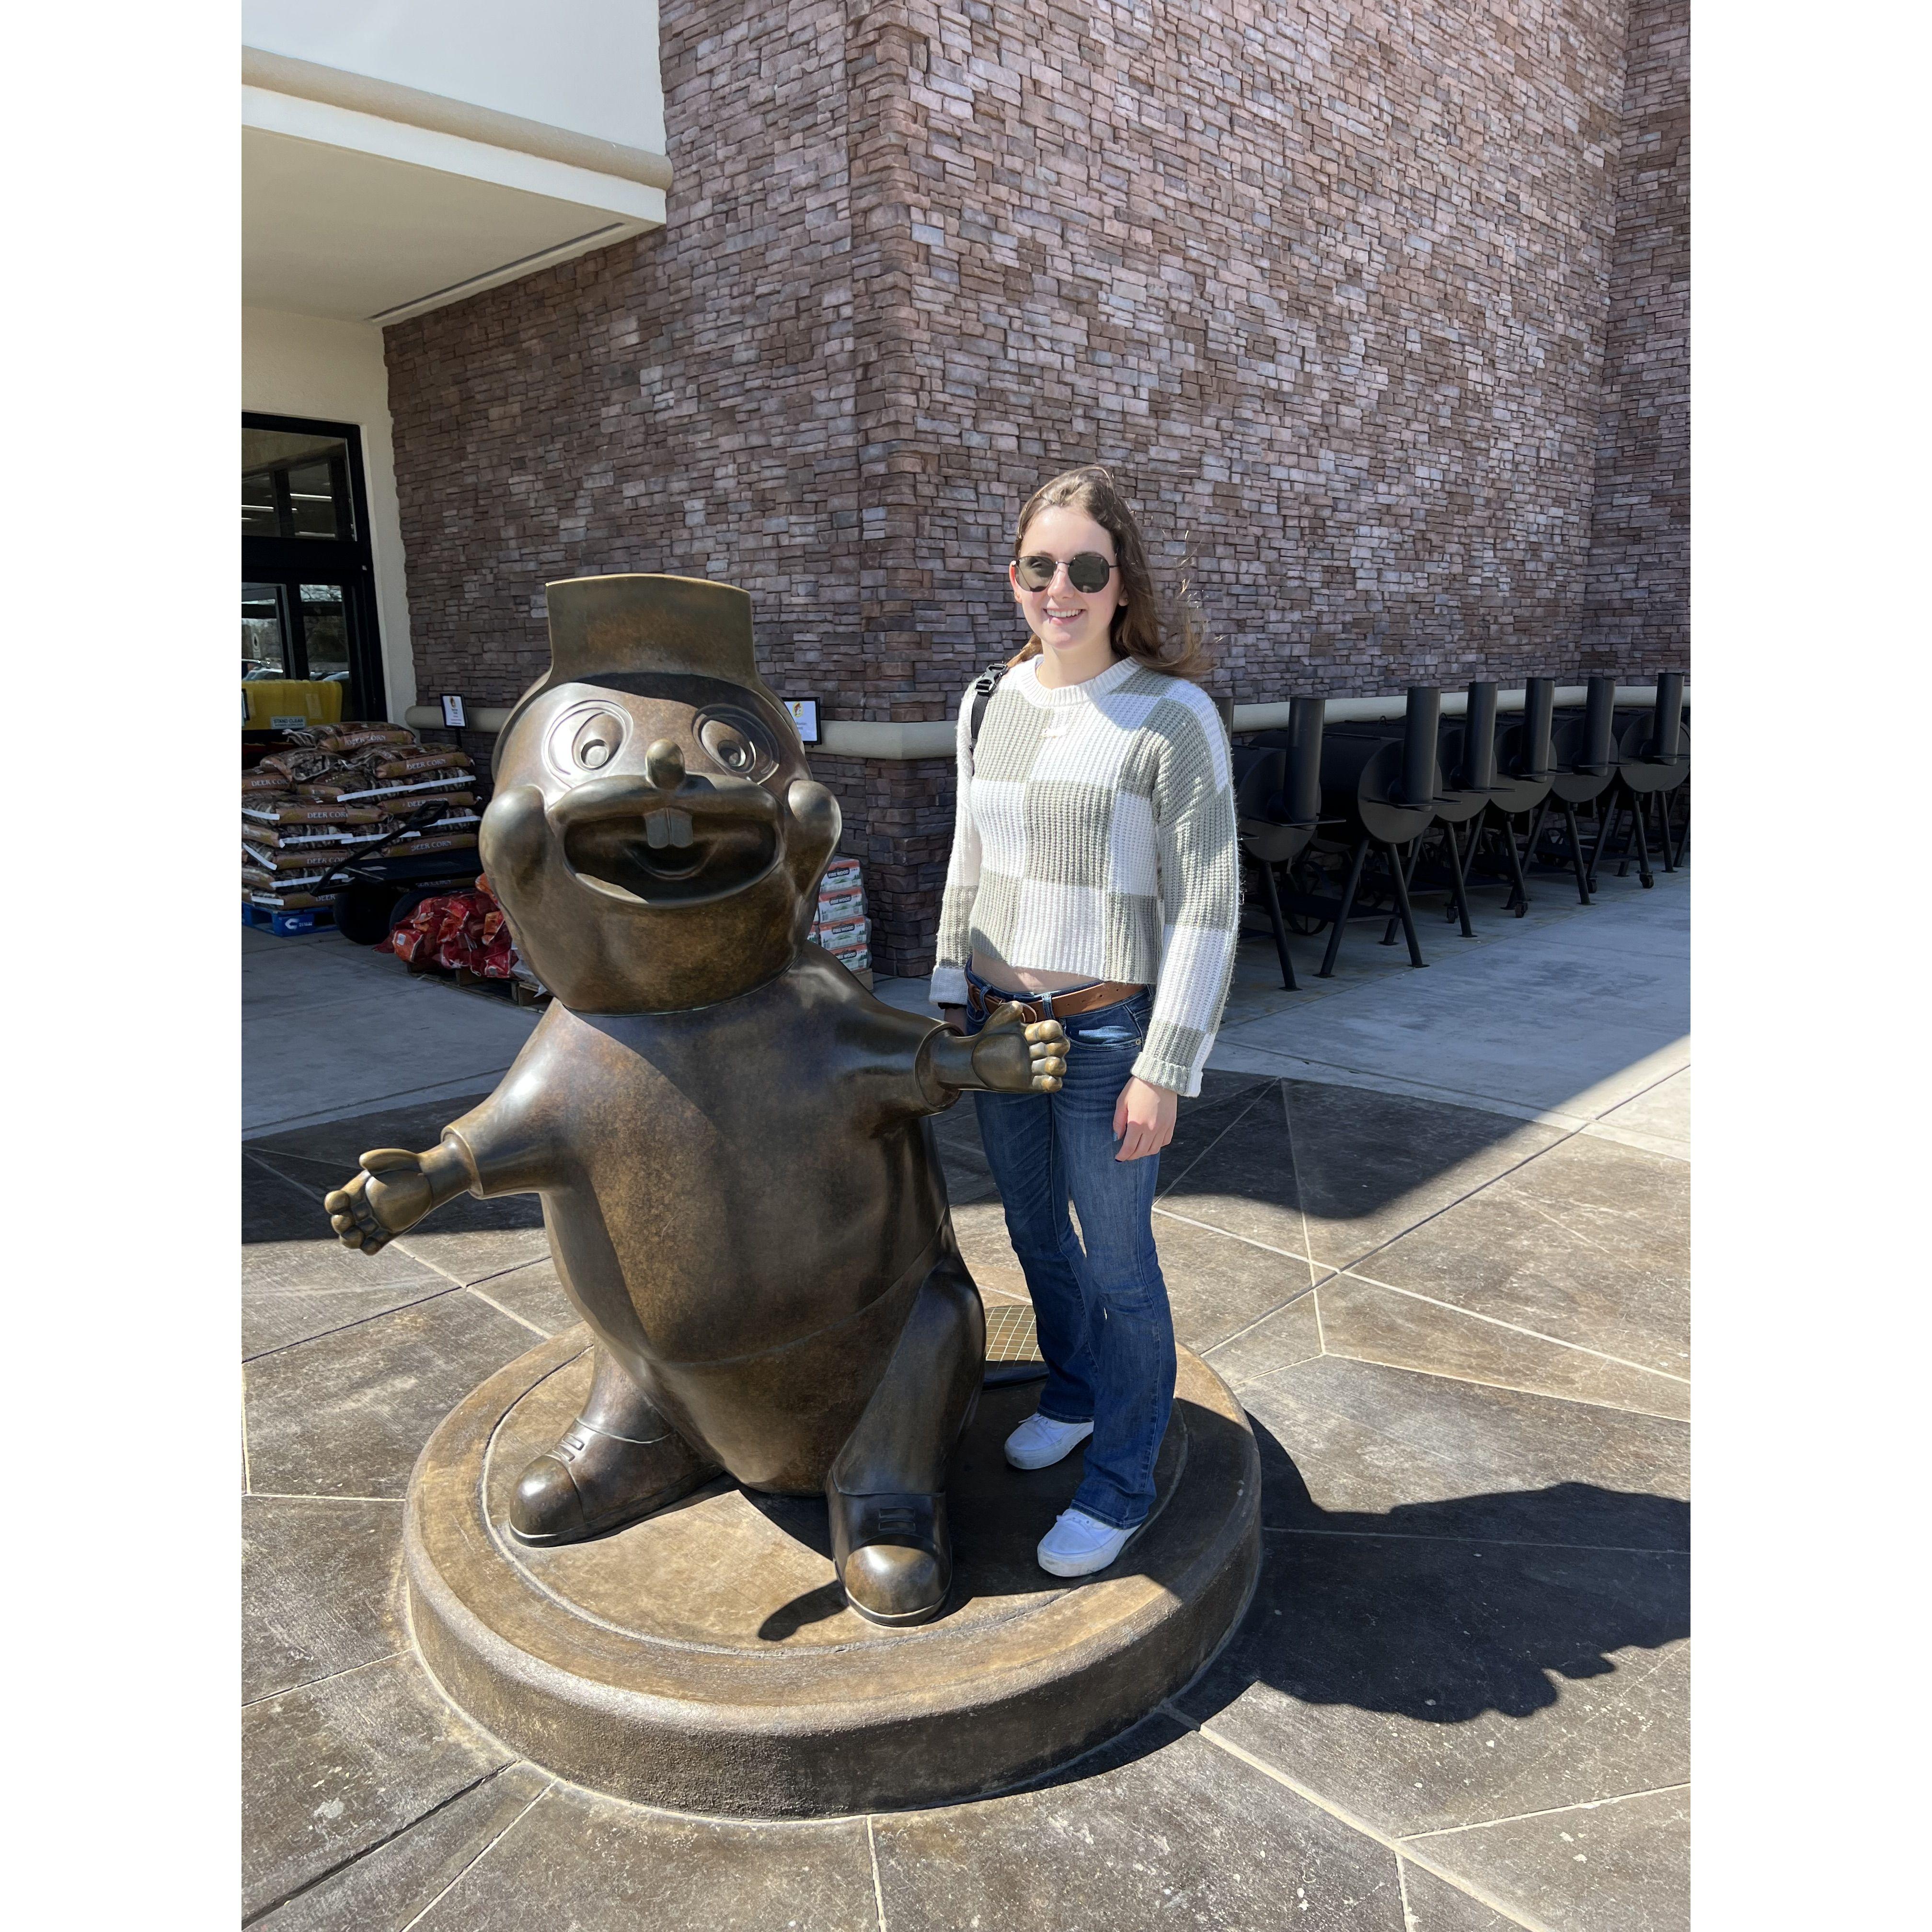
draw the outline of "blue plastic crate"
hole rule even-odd
[[[293,936],[334,926],[334,909],[328,905],[283,911],[243,903],[242,922],[246,926],[272,932],[276,936]]]

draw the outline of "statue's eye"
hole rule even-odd
[[[732,776],[750,778],[760,777],[776,763],[754,720],[735,712],[729,716],[715,712],[703,718],[699,727],[699,740],[706,753],[721,769]]]
[[[625,731],[622,719],[613,713],[599,712],[585,721],[576,730],[572,745],[572,758],[580,769],[595,770],[608,765],[620,747]]]

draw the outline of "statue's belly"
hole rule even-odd
[[[777,1132],[728,1158],[714,1147],[700,1162],[660,1148],[640,1158],[597,1161],[588,1181],[548,1197],[545,1211],[560,1272],[592,1314],[628,1331],[636,1351],[656,1364],[720,1364],[786,1347],[845,1321],[892,1288],[944,1219],[945,1192],[922,1122],[878,1137],[836,1136],[820,1121],[808,1149]]]
[[[766,1273],[718,1267],[717,1251],[704,1242],[666,1249],[613,1237],[586,1203],[546,1200],[546,1216],[559,1274],[607,1347],[615,1347],[670,1420],[748,1486],[790,1492],[815,1492],[884,1374],[914,1300],[934,1264],[954,1246],[942,1191],[922,1198],[908,1192],[892,1199],[890,1223],[858,1226],[854,1217],[747,1217],[754,1236],[784,1234],[783,1251],[766,1254]]]

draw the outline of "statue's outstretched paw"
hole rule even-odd
[[[521,1474],[509,1508],[509,1527],[520,1541],[538,1546],[574,1542],[598,1536],[649,1516],[718,1475],[719,1466],[701,1457],[674,1432],[646,1442],[608,1434],[579,1419],[554,1448],[533,1460]]]
[[[939,1614],[951,1585],[952,1566],[945,1497],[910,1494],[847,1497],[834,1492],[830,1498],[835,1562],[848,1603],[858,1614],[875,1624],[892,1627],[921,1624]]]

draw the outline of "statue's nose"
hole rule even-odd
[[[668,739],[654,742],[646,752],[645,769],[651,783],[660,790],[674,791],[682,783],[686,776],[682,754],[676,744]]]

